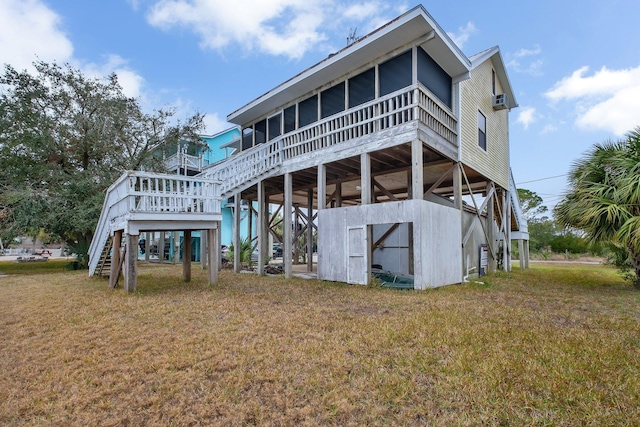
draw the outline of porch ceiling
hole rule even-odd
[[[373,185],[378,202],[390,201],[394,197],[400,200],[407,199],[407,188],[411,166],[411,144],[403,144],[370,153],[372,177],[383,188]],[[337,186],[341,184],[343,206],[360,204],[360,156],[354,156],[326,164],[327,194],[328,199],[336,190]],[[424,188],[425,192],[445,174],[450,172],[434,192],[444,197],[453,196],[453,183],[450,171],[453,162],[424,145],[423,149],[423,160]],[[313,191],[314,209],[317,209],[317,166],[293,172],[293,205],[307,206],[309,188]],[[283,204],[284,175],[280,175],[265,179],[265,190],[270,203]],[[465,171],[475,193],[483,191],[486,185],[486,178],[474,171],[465,167]],[[257,200],[257,185],[242,192],[242,199]],[[463,193],[468,193],[463,181]]]

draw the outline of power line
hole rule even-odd
[[[528,181],[522,182],[517,183],[516,185],[531,183],[545,180],[557,178],[566,176],[567,175],[566,173],[560,175],[542,178]]]

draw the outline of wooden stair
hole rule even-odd
[[[111,268],[111,252],[113,245],[113,237],[110,237],[107,241],[101,253],[100,260],[97,269],[96,268],[97,275],[102,276],[109,276]]]

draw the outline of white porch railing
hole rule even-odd
[[[457,145],[456,120],[452,112],[427,89],[420,84],[395,92],[322,120],[295,132],[289,133],[281,137],[283,152],[282,157],[284,161],[351,140],[365,136],[418,119],[431,128],[452,144]]]
[[[175,170],[181,168],[185,170],[195,170],[199,172],[206,166],[204,158],[201,156],[195,156],[180,152],[179,152],[167,158],[164,162],[168,170]]]
[[[98,264],[101,253],[114,226],[119,226],[129,220],[135,214],[173,213],[190,214],[221,213],[220,182],[201,178],[164,174],[157,174],[142,172],[126,172],[107,189],[102,211],[89,251],[89,274],[93,275]]]
[[[453,145],[457,145],[456,119],[450,109],[420,83],[342,112],[254,147],[209,168],[204,170],[200,176],[222,181],[221,194],[225,197],[230,196],[230,192],[242,186],[251,185],[256,178],[275,171],[286,161],[320,150],[415,120],[419,120]]]

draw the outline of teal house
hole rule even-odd
[[[164,160],[166,167],[170,172],[181,175],[192,176],[199,174],[208,166],[213,165],[226,159],[236,153],[241,151],[241,132],[239,127],[233,127],[211,135],[200,135],[201,141],[205,143],[206,147],[200,146],[196,147],[184,142],[175,147]],[[143,249],[144,245],[140,245],[140,255],[150,254],[152,256],[157,254],[160,248],[164,247],[164,258],[171,260],[181,259],[182,233],[168,232],[151,233],[143,242],[149,241],[148,249]],[[222,217],[221,244],[230,247],[232,240],[233,204],[223,200],[222,207]],[[240,233],[243,239],[250,234],[249,226],[252,230],[251,235],[256,236],[256,226],[255,215],[250,216],[251,210],[248,203],[241,203],[241,218]],[[200,233],[195,230],[192,234],[192,257],[194,261],[200,261]]]

